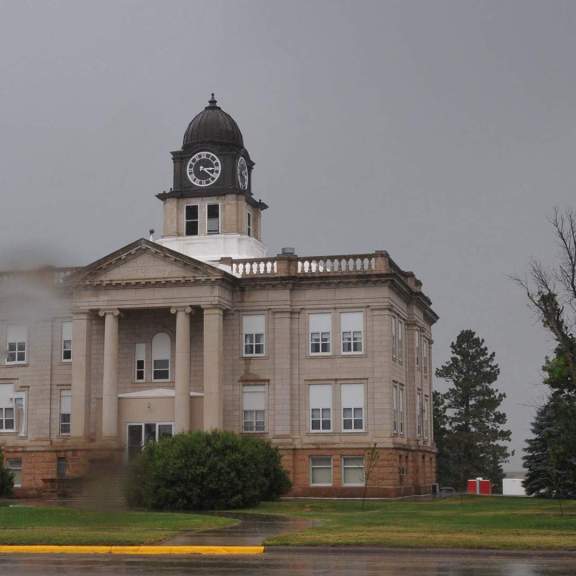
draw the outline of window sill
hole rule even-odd
[[[5,362],[3,365],[3,366],[8,367],[24,367],[29,366],[29,362],[27,361],[25,362]]]

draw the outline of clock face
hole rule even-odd
[[[194,184],[201,187],[211,186],[219,177],[221,172],[221,162],[215,154],[207,151],[197,153],[189,159],[187,166],[187,174],[190,181]]]
[[[245,158],[241,156],[238,161],[237,168],[237,174],[239,185],[242,190],[247,190],[249,180],[249,176],[247,164]]]

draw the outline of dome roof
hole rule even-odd
[[[195,116],[188,126],[184,136],[183,143],[184,148],[192,146],[201,143],[208,143],[231,144],[236,146],[243,147],[243,139],[242,134],[237,124],[231,116],[225,112],[218,106],[213,93],[209,103],[204,110]]]

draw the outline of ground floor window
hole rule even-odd
[[[310,485],[315,486],[328,486],[332,485],[332,458],[329,456],[312,456],[310,459]]]
[[[355,456],[353,457],[342,457],[342,483],[346,486],[363,486],[365,482],[364,467],[364,458],[361,456]]]
[[[174,433],[173,429],[174,427],[173,423],[130,423],[127,429],[127,448],[128,458],[131,459],[138,455],[142,450],[146,443],[153,441],[157,441],[165,437],[171,437]]]
[[[12,473],[14,482],[14,487],[22,487],[22,460],[19,458],[8,458],[6,465],[7,469]]]

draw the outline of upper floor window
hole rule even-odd
[[[403,385],[398,383],[393,383],[393,430],[394,434],[404,435],[405,430],[405,390]]]
[[[14,403],[14,384],[0,384],[0,432],[16,432],[16,423]]]
[[[364,430],[364,384],[341,384],[341,391],[342,421],[342,431],[347,432],[358,432]]]
[[[422,358],[421,354],[422,354],[421,350],[422,346],[422,335],[420,329],[416,329],[415,334],[415,358],[416,368],[419,372],[421,370]]]
[[[247,213],[247,235],[251,237],[253,234],[252,215],[252,214],[249,210]]]
[[[423,435],[424,416],[423,411],[424,410],[423,403],[422,390],[418,389],[416,397],[416,410],[417,436],[420,437]]]
[[[243,356],[261,356],[265,354],[265,314],[260,314],[258,315],[246,315],[242,317],[243,325]]]
[[[309,314],[309,346],[310,354],[330,354],[331,350],[331,329],[332,317],[330,313]]]
[[[62,323],[62,362],[70,362],[72,359],[72,322],[68,321]]]
[[[332,386],[329,384],[311,384],[309,388],[310,427],[310,432],[332,432]]]
[[[134,377],[135,381],[140,382],[145,381],[146,377],[145,365],[146,345],[143,343],[137,343],[135,349],[135,372]]]
[[[199,209],[198,205],[186,205],[185,210],[185,232],[187,236],[197,236],[199,233]]]
[[[342,354],[348,354],[363,353],[363,323],[364,317],[363,312],[344,312],[340,314],[341,327],[342,349]]]
[[[61,390],[60,395],[59,429],[60,435],[69,435],[71,432],[71,408],[72,396],[70,390]]]
[[[243,432],[265,432],[266,428],[266,387],[263,385],[247,385],[243,387]]]
[[[7,329],[7,349],[6,364],[23,364],[27,362],[28,356],[28,331],[26,326],[20,325],[9,325]]]
[[[422,360],[423,374],[426,380],[428,378],[430,370],[430,346],[429,342],[427,338],[422,338]]]
[[[399,363],[399,364],[403,364],[404,358],[404,334],[405,328],[404,321],[394,316],[392,319],[392,354],[393,360]]]
[[[159,380],[163,381],[170,380],[171,341],[169,335],[165,333],[158,333],[153,337],[152,344],[152,356],[153,380]]]
[[[207,234],[220,234],[220,204],[207,204]]]

